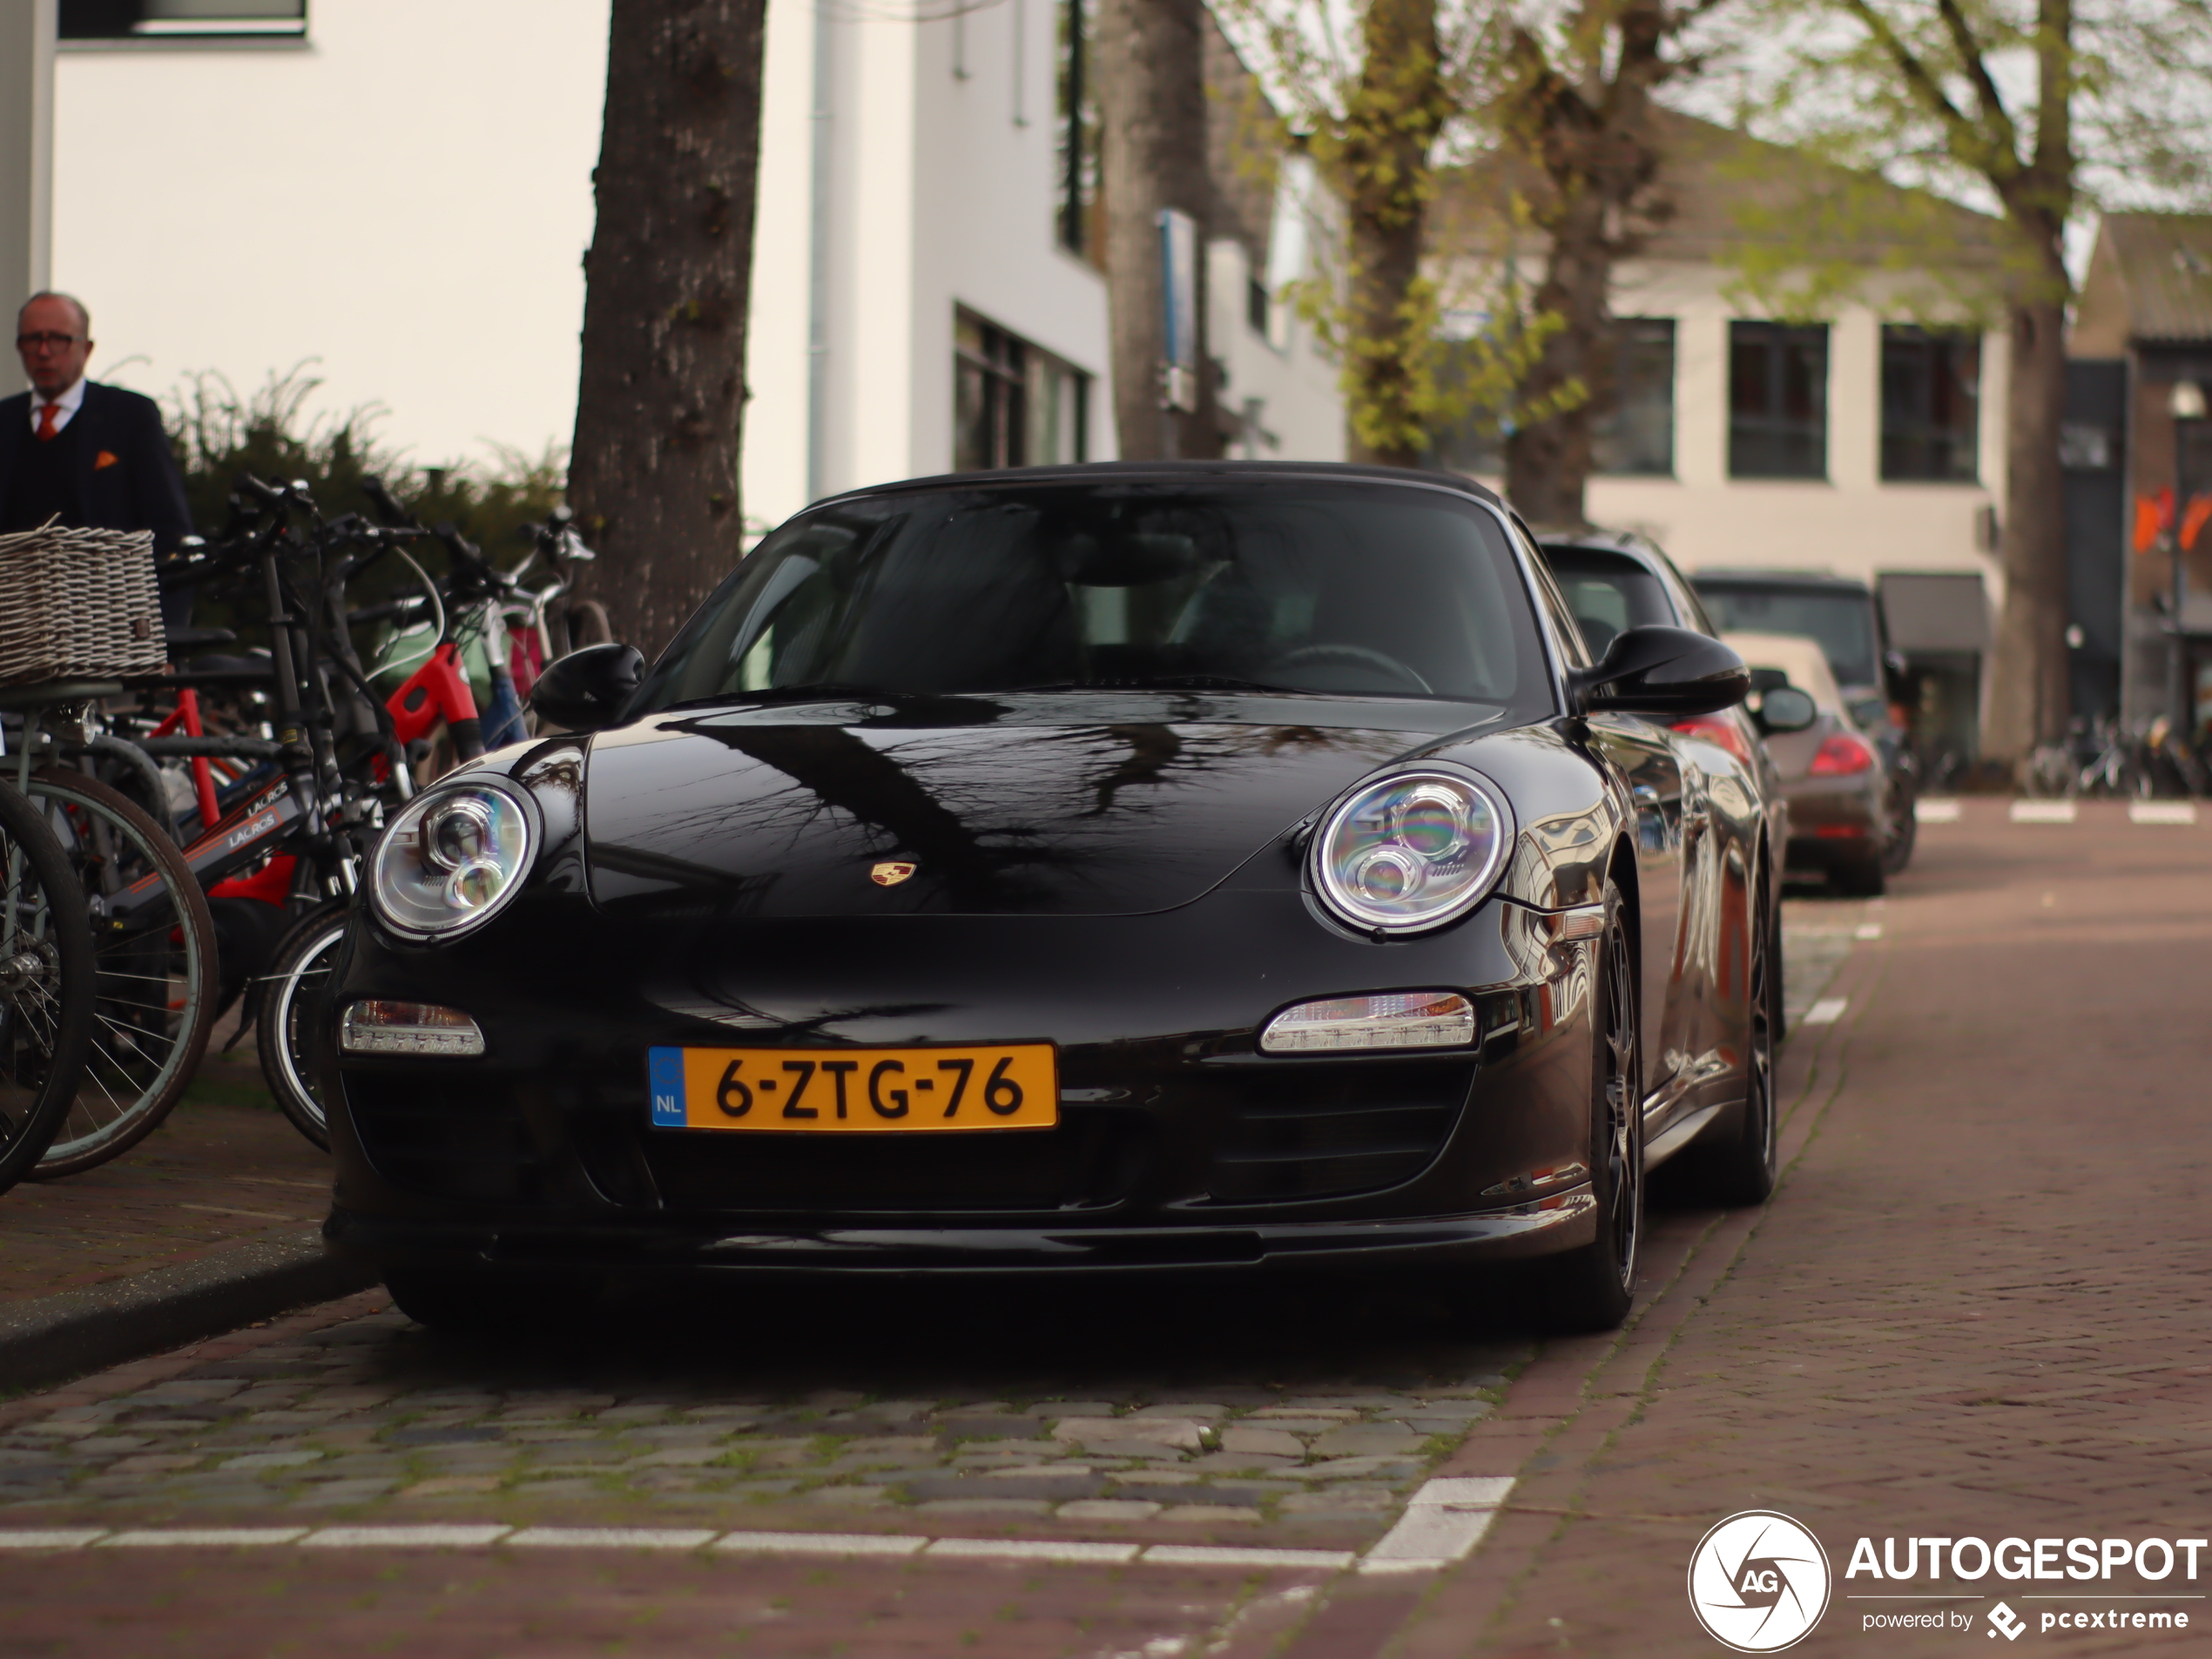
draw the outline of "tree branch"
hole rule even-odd
[[[1949,133],[1955,152],[1959,147],[1979,147],[1979,137],[1969,118],[1952,104],[1937,80],[1867,0],[1844,0],[1844,8],[1867,28],[1880,49],[1892,59],[1910,91],[1918,96]]]
[[[2001,94],[1987,68],[1985,54],[1956,0],[1938,0],[1939,10],[1964,70],[1973,84],[1983,118],[1992,125],[1993,139],[2015,163],[2019,158],[2017,129],[2002,100]]]

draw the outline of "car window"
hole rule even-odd
[[[1839,683],[1846,686],[1878,685],[1873,610],[1870,595],[1838,588],[1824,589],[1796,584],[1764,584],[1739,579],[1704,577],[1695,583],[1700,597],[1722,632],[1804,635],[1819,642]]]
[[[1615,636],[1629,627],[1647,625],[1678,625],[1676,611],[1662,582],[1635,559],[1617,553],[1569,545],[1548,544],[1543,551],[1593,659],[1602,658]]]
[[[691,621],[647,678],[635,709],[818,688],[925,695],[1092,687],[1239,686],[1332,694],[1431,698],[1549,708],[1548,678],[1532,613],[1498,524],[1475,503],[1437,491],[1307,482],[1159,483],[1119,480],[1109,482],[1028,482],[863,495],[810,509],[765,539]]]
[[[1716,638],[1721,631],[1705,608],[1694,586],[1662,552],[1655,554],[1669,577],[1669,591],[1686,624]]]
[[[1571,667],[1587,667],[1594,660],[1588,653],[1579,628],[1546,558],[1516,515],[1510,521],[1518,544],[1527,560],[1566,664]]]

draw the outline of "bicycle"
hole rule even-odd
[[[0,1192],[34,1172],[75,1104],[93,1030],[96,979],[85,902],[77,874],[35,806],[8,785],[0,782],[0,850],[4,850],[5,887],[0,890]]]
[[[81,751],[90,748],[89,705],[95,699],[121,692],[119,681],[49,682],[0,691],[0,708],[22,714],[15,787],[43,816],[84,896],[93,966],[93,1026],[78,1090],[36,1168],[37,1179],[76,1174],[117,1157],[152,1132],[188,1085],[212,1030],[217,957],[213,924],[199,885],[164,827],[118,789],[60,764],[64,737]]]

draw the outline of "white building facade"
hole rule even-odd
[[[183,14],[116,40],[64,40],[57,67],[53,280],[92,305],[102,350],[93,372],[158,395],[196,370],[220,370],[242,391],[302,364],[322,380],[321,408],[384,408],[381,435],[426,464],[566,443],[573,428],[583,281],[605,75],[605,0],[151,0]],[[819,496],[863,484],[979,465],[1114,458],[1106,287],[1069,202],[1066,0],[771,0],[742,487],[748,520],[772,524]],[[1335,376],[1304,326],[1250,287],[1289,276],[1264,249],[1227,239],[1208,250],[1211,326],[1243,454],[1332,460],[1344,442]]]

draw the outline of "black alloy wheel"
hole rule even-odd
[[[1559,1332],[1595,1332],[1619,1327],[1633,1300],[1644,1212],[1643,1097],[1634,962],[1618,891],[1609,882],[1606,891],[1606,925],[1590,963],[1590,987],[1587,998],[1593,1029],[1591,1130],[1591,1190],[1596,1209],[1597,1237],[1589,1244],[1540,1264],[1532,1311],[1542,1326]]]

